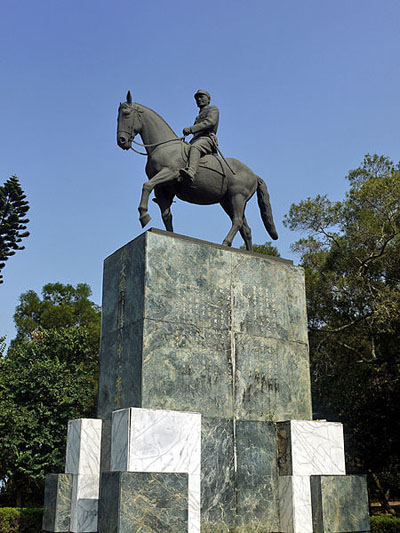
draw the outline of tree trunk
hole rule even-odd
[[[380,503],[381,503],[382,507],[385,511],[391,515],[395,516],[396,515],[395,511],[391,506],[383,488],[382,488],[381,484],[377,475],[370,470],[369,471],[370,475],[374,483],[376,491],[376,494]]]

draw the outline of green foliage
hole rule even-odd
[[[371,526],[371,533],[400,533],[400,518],[384,516],[375,516],[370,518]]]
[[[16,314],[19,322],[17,339],[12,342],[7,354],[0,362],[0,479],[5,485],[3,492],[9,495],[9,501],[16,505],[41,503],[44,473],[63,471],[67,422],[75,418],[95,416],[100,317],[99,309],[87,297],[90,293],[90,288],[83,284],[76,287],[50,284],[43,288],[43,302],[31,291],[22,295]]]
[[[4,268],[6,261],[18,250],[25,249],[19,244],[23,238],[28,237],[30,232],[26,231],[28,220],[25,215],[29,209],[28,202],[25,200],[26,196],[23,191],[16,176],[11,176],[0,188],[0,271]],[[3,277],[0,273],[0,284],[3,283]]]
[[[269,241],[262,245],[258,244],[254,244],[253,246],[253,250],[254,252],[263,254],[276,257],[280,257],[279,251],[276,247],[272,245],[270,241]],[[245,248],[244,244],[239,248],[244,249],[246,249]]]
[[[43,509],[39,508],[11,508],[5,507],[0,509],[0,533],[39,533],[42,531],[41,527],[42,523]]]
[[[48,283],[42,289],[42,299],[33,289],[21,294],[14,318],[17,329],[17,337],[13,343],[32,338],[32,333],[39,328],[46,329],[65,327],[69,328],[86,327],[91,335],[93,344],[97,347],[99,340],[100,318],[100,308],[90,300],[91,290],[87,284],[81,283],[75,287],[69,284],[65,285],[60,283]]]
[[[350,172],[348,176],[350,188],[343,202],[331,202],[328,198],[321,196],[292,205],[284,223],[292,229],[305,231],[308,235],[294,244],[293,249],[301,254],[301,264],[305,268],[311,356],[313,397],[316,417],[342,421],[345,426],[350,462],[354,471],[368,472],[370,485],[387,509],[389,492],[400,494],[400,461],[397,437],[400,433],[398,410],[398,399],[400,395],[400,370],[398,346],[400,329],[400,168],[384,157],[367,155],[359,168]]]

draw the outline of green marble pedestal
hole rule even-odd
[[[109,472],[101,475],[99,515],[98,529],[99,533],[180,533],[188,531],[188,474],[176,474],[133,472]]]
[[[45,532],[70,532],[71,507],[72,501],[73,474],[48,474],[46,477],[44,501],[44,509],[42,527]]]
[[[264,524],[264,531],[277,531],[278,520],[276,450],[273,421],[293,419],[311,420],[311,406],[304,282],[303,271],[289,261],[229,248],[157,230],[149,230],[106,259],[104,269],[98,412],[103,421],[102,472],[109,471],[110,416],[113,410],[130,407],[198,412],[202,414],[202,520],[204,532],[208,524],[220,524],[222,530],[255,522]]]
[[[365,532],[370,531],[367,485],[366,476],[351,475],[346,476],[311,476],[311,490],[312,504],[313,526],[315,532],[322,533],[332,533]]]

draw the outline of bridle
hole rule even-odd
[[[134,140],[134,130],[133,125],[131,131],[120,130],[121,133],[126,133],[130,139],[132,138],[131,142],[139,146],[146,148],[156,147],[165,144],[172,142],[179,141],[184,141],[185,137],[178,137],[170,139],[156,143],[150,144],[143,144],[138,142]],[[129,148],[139,155],[148,156],[148,154],[139,151],[130,146]],[[139,110],[133,105],[132,110],[134,113],[139,114]]]

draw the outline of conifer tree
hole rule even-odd
[[[4,282],[1,273],[2,268],[3,269],[8,258],[15,254],[15,251],[25,249],[20,244],[23,238],[29,236],[29,232],[25,230],[29,221],[26,217],[26,214],[29,209],[29,204],[16,176],[12,176],[0,187],[0,284]]]

